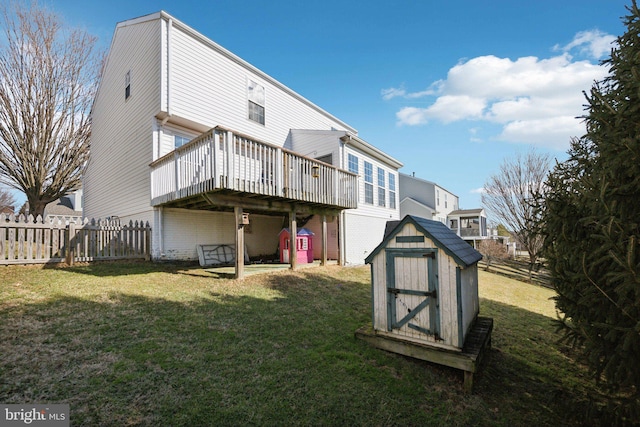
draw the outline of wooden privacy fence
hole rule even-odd
[[[130,259],[150,259],[151,228],[148,222],[138,221],[123,225],[118,221],[86,219],[80,223],[43,219],[39,215],[35,220],[31,214],[29,217],[0,214],[0,265],[15,264],[30,264],[66,262],[70,265],[77,261],[83,262],[101,260]]]

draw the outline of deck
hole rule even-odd
[[[151,204],[200,209],[215,206],[227,207],[240,204],[259,208],[264,206],[266,210],[288,210],[287,206],[292,203],[301,206],[339,210],[357,207],[357,175],[311,158],[306,157],[280,147],[255,140],[224,128],[217,127],[151,163]]]
[[[409,341],[387,333],[375,331],[369,326],[362,327],[355,332],[355,336],[378,348],[388,351],[462,370],[464,374],[464,388],[466,392],[471,392],[473,387],[473,374],[477,371],[486,350],[491,347],[491,337],[493,326],[493,318],[478,317],[472,329],[467,336],[462,351],[458,352],[413,341]]]

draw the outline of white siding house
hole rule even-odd
[[[476,247],[479,241],[497,237],[497,232],[495,237],[490,236],[488,232],[486,212],[481,208],[476,209],[458,210],[449,213],[448,218],[448,227],[463,239]]]
[[[277,253],[278,234],[283,227],[299,224],[312,230],[321,241],[313,244],[317,257],[335,258],[344,264],[360,264],[382,238],[386,221],[399,218],[399,185],[398,170],[402,164],[358,137],[355,129],[165,12],[153,14],[119,23],[116,27],[92,114],[91,157],[84,180],[84,216],[97,218],[114,217],[149,221],[153,227],[152,256],[155,260],[197,260],[197,244],[235,244],[246,247],[249,257],[267,257]],[[249,224],[244,225],[238,220],[248,213]]]
[[[412,215],[438,221],[446,224],[448,215],[452,212],[458,209],[459,199],[457,196],[436,183],[419,178],[412,175],[403,174],[399,174],[400,186],[400,211],[401,217],[408,215]]]

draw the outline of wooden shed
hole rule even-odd
[[[477,263],[482,258],[481,254],[442,223],[408,215],[400,221],[389,221],[384,239],[364,261],[371,265],[372,285],[372,331],[366,335],[363,328],[357,335],[384,349],[461,369],[470,374],[465,376],[465,387],[471,388],[473,374],[482,349],[490,342],[493,319],[479,318],[478,272]]]

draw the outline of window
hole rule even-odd
[[[131,87],[130,82],[131,72],[130,70],[126,73],[125,78],[125,100],[129,98],[131,94]]]
[[[396,196],[395,175],[390,172],[389,172],[388,176],[389,188],[389,207],[392,209],[396,209]]]
[[[365,191],[365,203],[370,204],[374,204],[373,191],[373,165],[370,163],[365,161],[364,164]]]
[[[440,197],[439,190],[436,190],[436,205],[439,206],[440,204]]]
[[[448,206],[446,205],[448,205],[447,198],[447,193],[445,193],[444,196],[444,204],[445,210]]]
[[[358,174],[359,169],[358,166],[358,157],[352,154],[348,154],[348,170],[353,173]]]
[[[298,250],[307,251],[308,249],[308,239],[306,238],[300,238],[302,239],[297,239],[297,248]]]
[[[263,125],[265,124],[265,92],[264,87],[252,81],[249,81],[248,88],[248,118],[251,120]]]
[[[190,140],[189,138],[179,135],[174,135],[174,149],[176,149],[188,143]]]
[[[385,172],[382,168],[378,168],[377,170],[378,180],[378,206],[384,207],[386,206],[385,181]]]

